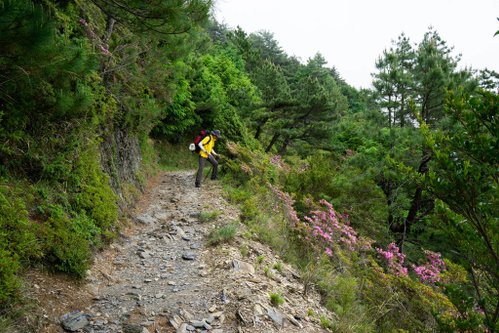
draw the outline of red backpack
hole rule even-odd
[[[198,133],[200,134],[195,138],[194,142],[195,148],[195,152],[198,153],[200,152],[200,149],[198,144],[207,136],[211,133],[210,132],[209,130],[202,130]],[[211,137],[209,141],[208,139],[208,143],[211,139]]]

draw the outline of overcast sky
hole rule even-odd
[[[297,56],[304,62],[319,51],[328,62],[328,67],[335,67],[341,75],[351,86],[367,88],[371,86],[371,75],[375,70],[374,63],[384,50],[391,46],[391,41],[396,39],[403,32],[408,36],[413,44],[420,42],[428,28],[432,25],[449,46],[454,46],[455,54],[462,54],[461,65],[481,69],[488,68],[499,72],[499,36],[492,37],[499,28],[499,0],[313,0],[215,0],[214,14],[218,21],[226,24],[231,28],[239,26],[248,33],[264,30],[271,32],[287,54]]]

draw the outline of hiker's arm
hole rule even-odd
[[[201,140],[198,145],[201,150],[202,151],[206,153],[207,155],[208,153],[204,147],[203,144],[203,140]]]
[[[219,156],[219,154],[214,151],[216,150],[212,149],[211,154],[215,156]]]

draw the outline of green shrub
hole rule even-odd
[[[322,314],[319,318],[321,326],[326,329],[330,329],[332,330],[334,329],[334,325],[333,323],[330,319],[323,315]]]
[[[245,244],[240,247],[240,252],[243,257],[249,257],[250,254],[248,245]]]
[[[222,213],[221,211],[215,210],[214,211],[204,212],[204,211],[199,213],[198,220],[202,223],[204,223],[212,221],[218,218]]]
[[[4,184],[0,184],[0,304],[14,297],[20,285],[17,275],[21,262],[27,262],[33,258],[41,257],[41,250],[36,238],[34,229],[28,218],[28,212],[22,198],[23,193],[17,188],[13,186],[8,187]]]
[[[16,275],[19,268],[19,261],[17,256],[4,249],[0,248],[0,304],[12,299],[13,295],[17,292],[20,285],[20,282]]]
[[[94,219],[94,224],[104,232],[112,229],[118,217],[118,211],[117,198],[110,186],[109,181],[109,177],[103,172],[98,159],[99,154],[96,146],[92,145],[89,149],[82,153],[79,159],[74,172],[75,186],[76,193],[74,211],[79,212],[83,210],[89,218]]]
[[[285,300],[284,299],[279,293],[272,293],[268,296],[270,296],[270,303],[275,306],[279,306],[283,304]]]
[[[273,268],[279,272],[281,272],[282,274],[283,268],[283,264],[280,262],[278,262],[274,264],[273,267]]]
[[[236,235],[238,230],[239,224],[240,223],[234,222],[231,223],[223,226],[222,227],[213,229],[208,236],[208,244],[211,245],[216,245],[221,243],[225,243],[231,241]]]
[[[269,266],[265,266],[267,267],[264,267],[264,275],[269,278],[273,278],[273,274],[272,270]]]
[[[198,168],[198,154],[192,152],[188,150],[189,141],[183,141],[177,144],[172,144],[166,141],[158,141],[154,143],[154,147],[156,151],[159,158],[159,164],[162,170],[190,170]]]
[[[84,277],[86,270],[90,267],[91,251],[91,244],[98,230],[85,215],[79,216],[73,219],[67,214],[61,206],[54,205],[49,208],[50,212],[50,216],[43,226],[42,231],[47,259],[59,270],[73,275],[77,277]]]

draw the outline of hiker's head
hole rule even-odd
[[[210,133],[217,139],[220,139],[221,138],[221,134],[219,130],[215,130]]]

